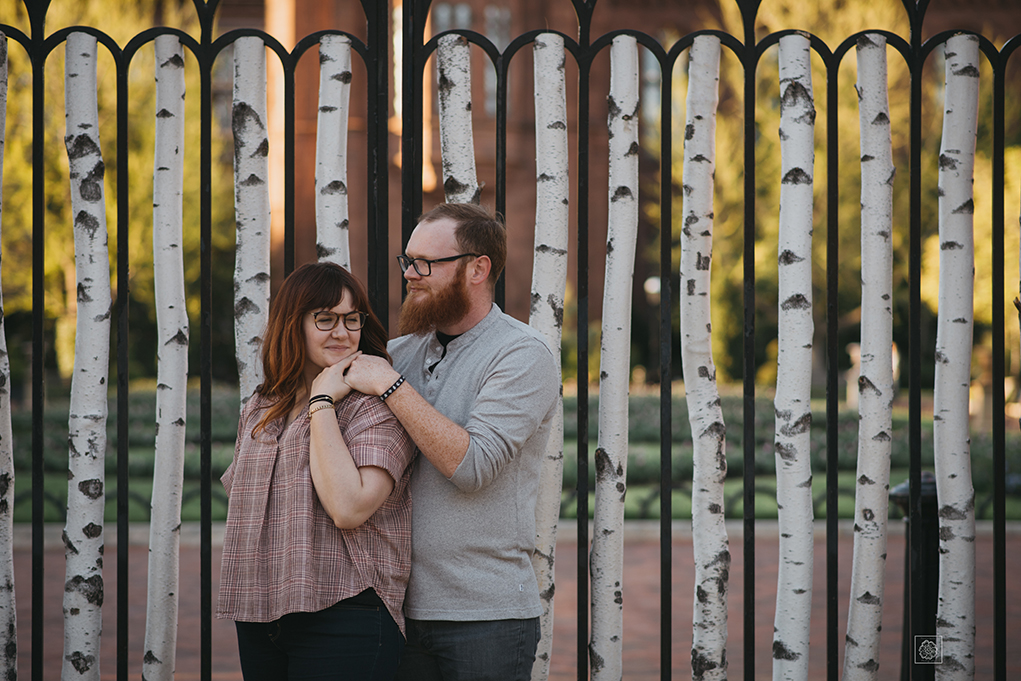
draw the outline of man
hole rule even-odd
[[[380,395],[407,430],[421,452],[412,475],[412,569],[405,602],[408,640],[397,679],[458,679],[505,681],[530,678],[539,635],[540,598],[531,562],[535,536],[534,512],[541,462],[561,387],[555,357],[537,332],[502,312],[494,302],[495,283],[506,260],[506,231],[502,222],[477,205],[443,204],[422,216],[399,261],[407,281],[407,296],[399,315],[399,337],[388,343],[394,366],[377,357],[359,356],[348,370],[347,381],[356,391]]]

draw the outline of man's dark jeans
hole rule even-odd
[[[467,621],[435,621],[407,620],[408,640],[397,676],[398,681],[526,681],[530,679],[540,633],[539,618],[523,620]]]

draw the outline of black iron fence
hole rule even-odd
[[[594,187],[590,170],[603,162],[594,154],[599,123],[592,109],[593,79],[615,35],[632,33],[662,74],[671,74],[698,34],[713,33],[740,65],[745,81],[734,88],[741,94],[743,211],[741,218],[743,327],[740,338],[743,421],[743,586],[732,593],[743,601],[743,639],[744,679],[755,678],[755,548],[756,372],[758,368],[756,246],[764,213],[776,208],[757,205],[758,67],[787,30],[756,37],[757,0],[734,0],[742,16],[743,33],[704,28],[672,39],[626,28],[594,36],[600,12],[610,12],[616,5],[571,0],[577,32],[562,36],[577,79],[572,85],[573,193],[577,376],[577,516],[589,519],[589,340],[592,243],[603,187]],[[299,61],[329,30],[300,37],[289,50],[268,31],[244,28],[214,35],[220,1],[192,0],[200,29],[196,36],[175,28],[152,28],[119,45],[99,27],[74,27],[95,35],[116,64],[116,193],[118,218],[116,271],[119,282],[129,282],[129,183],[135,170],[128,167],[129,69],[138,52],[162,33],[176,34],[200,69],[200,224],[201,258],[199,339],[201,490],[202,678],[210,679],[212,598],[211,511],[211,392],[213,384],[213,264],[210,245],[214,228],[212,195],[215,61],[239,36],[261,36],[283,67],[284,270],[295,267],[296,216],[295,75]],[[47,30],[47,0],[25,0],[29,30],[0,22],[12,53],[16,43],[31,62],[32,129],[8,131],[8,135],[32,135],[32,330],[31,377],[32,441],[32,679],[43,678],[43,615],[44,422],[46,359],[45,272],[47,216],[44,151],[46,115],[45,65],[73,29]],[[980,47],[992,75],[989,127],[992,260],[977,266],[991,273],[991,380],[994,565],[994,678],[1007,679],[1006,498],[1006,397],[1008,323],[1004,313],[1007,113],[1018,93],[1007,91],[1009,63],[1021,40],[1015,36],[998,48],[984,37]],[[857,217],[840,214],[839,154],[838,73],[862,32],[831,46],[813,35],[810,43],[824,74],[825,137],[819,144],[827,159],[823,177],[825,260],[816,268],[823,272],[826,430],[826,655],[829,679],[838,678],[837,475],[841,318],[838,302],[841,231],[855,228]],[[908,35],[880,31],[909,73],[907,224],[903,224],[907,277],[905,370],[908,402],[909,503],[911,522],[920,524],[926,331],[922,293],[924,218],[923,116],[925,68],[951,31],[922,39],[928,1],[902,0]],[[367,242],[367,281],[375,309],[387,310],[395,271],[391,256],[391,127],[396,88],[393,78],[395,19],[390,3],[362,0],[364,25],[349,35],[365,70],[365,231]],[[674,272],[678,213],[672,201],[680,182],[669,153],[662,152],[651,176],[659,264],[651,265],[662,283],[658,304],[658,380],[660,391],[660,666],[662,678],[670,678],[672,666],[671,573],[682,568],[671,560],[673,424],[671,384],[676,375]],[[426,96],[431,73],[426,66],[438,43],[426,26],[436,7],[428,0],[404,0],[400,14],[401,108],[400,227],[405,243],[429,193],[423,186],[423,129],[431,124]],[[527,31],[499,46],[479,30],[452,28],[478,48],[495,73],[494,209],[508,214],[508,101],[513,71],[540,30]],[[127,546],[130,312],[127,286],[119,287],[116,302],[117,542]],[[588,677],[588,525],[577,523],[577,678]],[[681,143],[674,125],[675,78],[660,76],[656,147],[668,151]],[[921,533],[912,533],[907,586],[913,633],[928,633],[921,623],[926,604],[911,595],[921,569]],[[118,679],[128,676],[128,601],[117,597]],[[128,551],[117,551],[116,593],[127,594]]]

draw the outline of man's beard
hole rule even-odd
[[[462,319],[469,313],[470,305],[467,284],[463,276],[466,267],[459,265],[455,276],[447,286],[439,291],[424,294],[421,298],[410,296],[405,299],[399,311],[398,324],[398,335],[429,333],[438,327],[449,327]]]

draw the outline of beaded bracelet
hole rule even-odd
[[[384,401],[394,392],[400,387],[405,380],[405,376],[401,375],[392,386],[383,393],[380,397],[381,400]]]
[[[311,406],[308,410],[308,417],[310,418],[315,412],[333,408],[332,403],[329,403],[324,400],[320,400],[319,403],[314,406]]]

